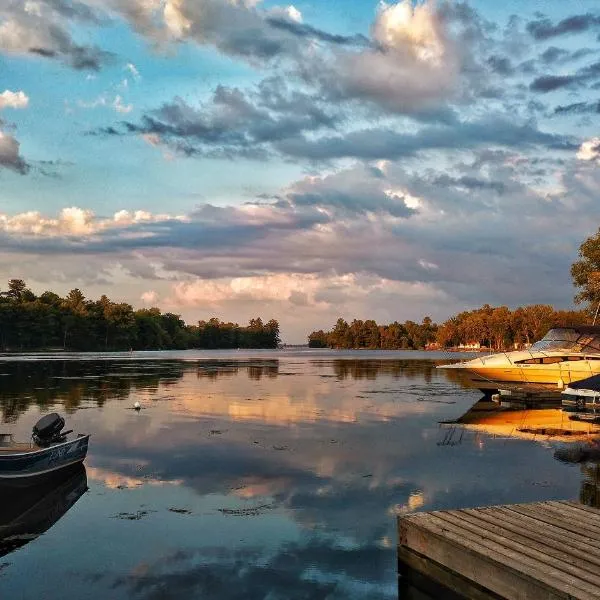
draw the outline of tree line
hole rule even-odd
[[[5,351],[56,349],[87,351],[184,349],[193,348],[221,349],[236,348],[276,348],[279,344],[279,324],[274,318],[265,323],[259,318],[253,318],[246,327],[214,318],[188,326],[179,315],[169,312],[163,313],[157,308],[134,309],[130,304],[113,302],[105,294],[98,300],[87,299],[79,289],[73,289],[64,298],[51,291],[46,291],[37,297],[21,279],[11,279],[8,284],[8,290],[0,292],[0,348]]]
[[[388,325],[379,325],[373,320],[354,320],[349,324],[340,317],[333,328],[326,332],[322,330],[314,331],[308,335],[309,346],[315,348],[360,349],[404,349],[447,348],[465,346],[479,346],[496,350],[503,350],[525,347],[544,336],[551,327],[562,327],[595,323],[600,314],[600,230],[585,240],[579,247],[579,259],[571,265],[572,284],[580,290],[575,297],[576,304],[587,303],[586,309],[577,311],[571,310],[556,310],[551,305],[539,304],[526,306],[511,310],[505,306],[493,307],[487,304],[480,308],[462,312],[450,318],[440,325],[434,323],[426,316],[420,324],[409,320],[404,323],[395,322]]]
[[[421,323],[410,321],[379,325],[373,320],[353,320],[350,324],[340,317],[330,331],[314,331],[308,335],[309,346],[313,348],[358,349],[405,349],[452,348],[463,346],[479,346],[496,350],[502,350],[524,347],[541,338],[550,328],[586,324],[590,319],[587,311],[556,310],[550,305],[532,305],[510,310],[507,306],[493,307],[487,304],[480,308],[459,313],[439,325],[433,322],[430,317],[425,317]]]

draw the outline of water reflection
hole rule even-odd
[[[86,464],[91,494],[48,536],[18,553],[0,578],[0,596],[13,598],[25,584],[30,597],[45,597],[43,572],[65,573],[68,563],[70,594],[93,598],[266,598],[391,599],[397,597],[395,517],[405,512],[566,497],[577,495],[581,480],[579,470],[555,460],[545,444],[467,429],[442,443],[449,428],[438,423],[457,419],[471,408],[481,394],[461,386],[431,360],[387,360],[369,355],[364,360],[334,354],[330,356],[176,361],[116,360],[112,361],[4,363],[0,403],[7,426],[18,438],[28,434],[41,409],[68,407],[70,427],[93,434]],[[86,550],[84,539],[94,539],[93,560]],[[137,400],[143,405],[139,414],[130,409]]]
[[[259,381],[263,378],[274,379],[280,376],[303,375],[304,371],[282,371],[278,359],[181,361],[90,361],[58,360],[36,360],[3,362],[0,372],[0,407],[3,423],[16,422],[20,415],[34,405],[42,409],[58,404],[71,414],[88,402],[102,407],[108,400],[125,400],[137,391],[154,392],[176,384],[187,374],[194,373],[197,379],[217,380],[222,379],[233,379],[237,382],[240,375],[245,374],[250,380]],[[446,361],[416,360],[371,360],[340,359],[332,361],[312,360],[309,365],[317,370],[333,366],[332,376],[340,380],[374,380],[382,376],[389,376],[395,379],[417,380],[426,384],[441,376],[435,365]],[[442,378],[463,383],[459,372],[446,371]]]
[[[53,526],[77,501],[87,489],[86,469],[81,464],[74,467],[63,469],[49,476],[38,477],[34,483],[27,480],[18,480],[0,484],[0,556],[4,556],[30,542]]]
[[[512,403],[508,402],[498,403],[483,397],[459,417],[444,424],[449,426],[458,425],[469,430],[485,432],[490,435],[513,437],[542,441],[546,440],[563,441],[593,440],[600,437],[600,427],[589,423],[569,419],[568,414],[561,410],[561,402],[560,397],[553,399],[542,399],[535,401],[530,400],[526,408],[521,402]]]

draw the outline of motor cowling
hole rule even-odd
[[[41,445],[45,445],[57,441],[59,441],[64,434],[61,433],[65,425],[65,419],[56,413],[51,413],[43,417],[37,422],[33,428],[33,437],[36,442]]]

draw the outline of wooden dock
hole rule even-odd
[[[399,572],[401,579],[414,579],[417,586],[420,579],[435,582],[463,597],[478,600],[518,599],[523,600],[587,600],[600,599],[600,510],[574,502],[560,501],[550,501],[528,504],[505,505],[461,510],[424,512],[398,517],[399,542],[398,547]]]

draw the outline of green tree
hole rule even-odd
[[[26,284],[23,279],[11,279],[8,283],[8,291],[3,293],[4,295],[12,300],[19,302],[23,301],[25,296],[28,291]]]
[[[588,238],[581,244],[578,254],[580,258],[571,267],[571,273],[574,286],[580,290],[575,297],[575,302],[580,303],[587,302],[591,310],[595,311],[600,304],[600,228],[596,234]]]

